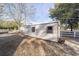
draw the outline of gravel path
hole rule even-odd
[[[56,42],[45,40],[37,38],[27,36],[25,37],[24,38],[18,35],[14,34],[5,34],[1,36],[0,39],[0,55],[3,56],[13,56],[13,55],[17,56],[21,55],[19,56],[63,56],[61,55],[68,56],[66,55],[70,56],[68,55],[75,55],[73,56],[78,55],[79,55],[76,50],[71,47],[69,43],[68,43],[68,45],[66,40],[66,44],[62,44],[62,45]],[[74,48],[79,48],[77,47],[76,47]],[[72,41],[67,41],[70,42]]]
[[[72,48],[77,54],[75,54],[79,56],[79,38],[65,38],[66,40],[65,44]]]

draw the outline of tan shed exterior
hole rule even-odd
[[[28,25],[21,27],[21,31],[26,35],[28,35],[34,37],[45,39],[45,40],[58,41],[58,38],[60,38],[60,29],[59,22],[50,22],[52,23],[48,23],[38,24],[32,25]],[[48,26],[52,26],[53,30],[52,29],[52,33],[47,33],[47,28]],[[32,27],[35,27],[35,32],[32,32]]]

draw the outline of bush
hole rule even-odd
[[[18,24],[17,26],[16,22],[11,22],[3,21],[1,22],[0,23],[0,29],[13,29],[11,30],[15,29],[18,29]]]

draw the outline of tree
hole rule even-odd
[[[15,20],[18,25],[18,30],[22,24],[21,22],[25,20],[26,23],[27,17],[31,17],[35,14],[34,10],[35,12],[34,7],[32,7],[26,4],[20,3],[16,4],[12,3],[13,4],[7,4],[7,6],[9,9],[9,13],[8,13],[10,17],[11,17]]]
[[[0,28],[1,29],[17,29],[18,27],[18,26],[15,21],[10,21],[0,20],[0,25],[1,23]]]
[[[0,3],[0,20],[2,20],[2,15],[3,17],[5,5],[2,3]]]
[[[50,14],[50,16],[51,18],[56,17],[59,21],[60,19],[61,24],[65,24],[67,28],[70,28],[72,32],[72,30],[78,28],[79,19],[78,16],[79,14],[77,9],[79,8],[79,4],[73,3],[75,4],[71,3],[65,3],[67,4],[61,3],[63,4],[57,4],[55,5],[55,9],[51,9],[49,10]]]
[[[0,27],[1,29],[2,23],[3,15],[5,14],[4,11],[5,7],[4,3],[0,3]]]

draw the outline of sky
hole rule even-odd
[[[37,3],[32,5],[36,8],[36,12],[33,20],[31,21],[34,23],[38,23],[49,22],[53,20],[50,18],[49,17],[49,10],[50,8],[54,8],[54,4],[52,3]],[[29,22],[31,22],[30,20]]]
[[[25,22],[27,23],[27,22],[32,24],[45,23],[53,21],[51,20],[53,19],[49,18],[49,10],[50,8],[54,8],[54,5],[56,4],[52,3],[28,3],[28,5],[32,6],[36,9],[35,10],[34,9],[35,13],[32,18],[26,18],[29,19]],[[10,19],[11,21],[11,16],[8,17],[7,15],[2,16],[5,18],[3,19],[8,19],[9,20]],[[6,6],[5,10],[6,8],[5,12],[9,12],[9,10],[7,6]],[[27,4],[26,3],[26,5],[27,5]]]

